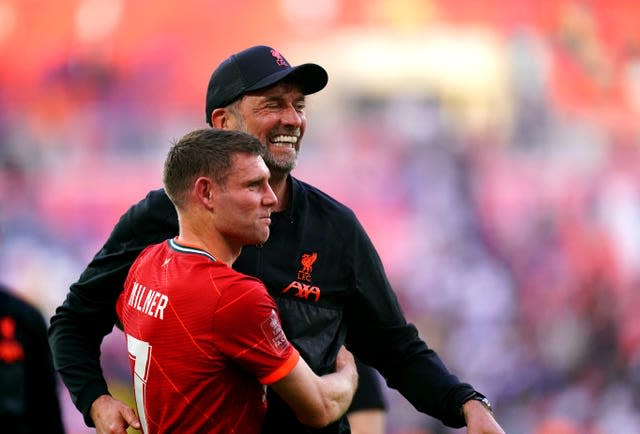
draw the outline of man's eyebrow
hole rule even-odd
[[[263,99],[271,101],[280,100],[286,99],[285,98],[281,93],[277,93],[275,94],[267,95],[263,95]],[[297,97],[293,99],[296,101],[305,101],[306,99],[306,95],[302,94]]]
[[[261,175],[257,175],[252,177],[245,180],[245,185],[255,185],[260,184],[266,180],[267,182],[270,176]]]

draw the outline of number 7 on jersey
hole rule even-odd
[[[134,373],[133,377],[136,403],[143,432],[148,432],[145,408],[145,401],[146,385],[151,357],[152,346],[148,342],[142,341],[134,337],[127,334],[127,347],[129,356],[134,362]]]

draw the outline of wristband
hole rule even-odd
[[[489,400],[485,396],[478,392],[476,392],[463,402],[463,405],[470,400],[476,400],[480,402],[489,412],[492,415],[494,415],[493,409],[491,404]],[[464,417],[464,414],[461,406],[460,412]]]

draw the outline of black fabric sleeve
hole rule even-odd
[[[100,366],[100,348],[103,338],[112,330],[116,320],[115,303],[122,290],[129,268],[142,250],[148,245],[158,243],[178,234],[177,213],[163,190],[156,190],[151,192],[141,201],[129,209],[119,220],[105,244],[92,260],[76,282],[72,284],[64,302],[56,310],[49,329],[49,339],[55,367],[69,391],[73,402],[83,415],[88,426],[94,426],[89,416],[90,406],[97,397],[109,392]]]
[[[356,412],[356,411],[373,409],[386,410],[387,403],[376,371],[356,358],[356,365],[358,372],[358,386],[349,409],[347,413]]]
[[[388,281],[380,259],[373,245],[354,215],[355,222],[350,247],[353,285],[355,289],[348,302],[346,321],[348,325],[347,342],[349,349],[364,362],[376,368],[386,380],[389,387],[396,389],[418,410],[442,421],[445,425],[457,428],[464,426],[466,422],[460,411],[462,405],[474,392],[472,386],[462,382],[454,375],[450,373],[436,352],[429,348],[419,336],[416,327],[407,322],[396,297]]]

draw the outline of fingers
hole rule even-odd
[[[120,421],[112,421],[112,423],[101,423],[100,425],[96,424],[96,434],[127,434],[127,429],[128,425],[122,420]]]
[[[139,420],[134,411],[129,406],[122,402],[113,398],[109,395],[103,395],[94,401],[90,410],[90,414],[94,422],[97,434],[127,434],[127,428],[130,426],[137,430],[141,429],[141,425]]]
[[[346,349],[346,347],[342,346],[339,351],[336,358],[336,369],[340,369],[342,367],[346,365],[355,365],[355,361],[354,357],[351,352]]]
[[[127,434],[127,428],[131,425],[124,416],[124,411],[120,411],[119,416],[114,415],[109,418],[104,418],[99,421],[99,423],[96,423],[96,434]]]
[[[123,411],[121,413],[124,419],[128,425],[137,430],[141,430],[141,424],[139,419],[133,410],[129,407],[125,407]]]

